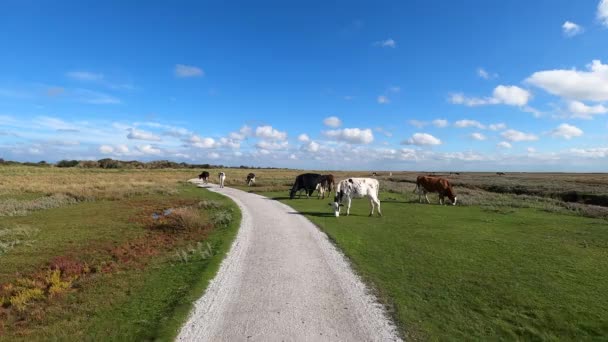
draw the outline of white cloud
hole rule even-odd
[[[421,121],[413,119],[411,120],[409,120],[409,124],[418,128],[422,128],[427,125],[428,125],[428,122]]]
[[[551,135],[558,138],[562,138],[568,140],[569,140],[574,137],[578,137],[583,135],[583,131],[577,127],[569,124],[563,123],[553,130],[551,131]]]
[[[238,132],[232,132],[228,135],[231,139],[240,140],[245,140],[249,135],[250,137],[252,133],[252,129],[249,126],[245,125],[240,128]]]
[[[157,141],[161,141],[160,137],[150,132],[139,130],[132,128],[130,128],[128,133],[127,138],[133,140],[138,140]]]
[[[375,131],[382,134],[387,137],[392,137],[393,135],[394,134],[390,131],[382,127],[377,127],[373,129]]]
[[[498,147],[508,149],[512,148],[512,146],[509,142],[503,141],[497,144]]]
[[[439,145],[442,143],[441,140],[429,134],[425,133],[415,133],[412,137],[403,142],[402,143],[402,144],[422,146],[428,146]]]
[[[204,71],[201,69],[195,66],[184,65],[182,64],[177,64],[175,67],[175,74],[176,76],[181,78],[194,77],[199,77],[204,76]]]
[[[104,93],[90,90],[86,89],[75,89],[69,94],[71,97],[74,101],[90,104],[120,104],[121,100],[111,95]]]
[[[591,158],[608,158],[608,147],[602,148],[604,147],[600,148],[574,148],[570,150],[571,153],[575,155],[580,157]]]
[[[380,104],[386,104],[390,103],[390,99],[387,96],[381,95],[377,97],[377,102]]]
[[[597,17],[601,24],[607,27],[608,27],[608,0],[601,0],[598,5],[597,12]]]
[[[260,126],[256,128],[255,135],[260,138],[272,140],[284,140],[287,138],[287,134],[288,133],[279,131],[273,128],[272,126],[267,125],[265,126]]]
[[[204,138],[197,135],[192,135],[188,140],[191,146],[199,148],[206,149],[217,147],[217,145],[215,139],[208,137],[204,137]]]
[[[138,151],[139,151],[144,154],[151,155],[159,155],[163,152],[160,149],[151,145],[139,145],[141,146],[137,146]]]
[[[436,119],[432,122],[434,126],[439,128],[443,128],[447,127],[449,123],[448,120],[442,119]]]
[[[80,81],[99,81],[103,80],[104,76],[104,75],[100,73],[96,73],[85,71],[71,71],[66,74],[69,78]]]
[[[390,38],[387,38],[389,39],[374,42],[374,46],[384,47],[395,48],[396,46],[396,41]]]
[[[480,129],[485,129],[486,127],[478,121],[465,119],[464,120],[460,120],[455,122],[454,125],[455,127],[460,128],[465,128],[474,127]]]
[[[310,137],[306,134],[300,134],[298,137],[298,141],[303,142],[308,142],[310,141]]]
[[[511,142],[530,141],[535,141],[539,139],[536,135],[522,132],[517,130],[509,129],[501,134],[502,137],[507,140]]]
[[[235,139],[231,139],[223,137],[219,139],[219,141],[218,145],[226,147],[233,149],[239,149],[241,144],[240,140]]]
[[[275,141],[267,141],[263,140],[258,142],[255,146],[260,149],[273,150],[283,150],[288,148],[288,141],[279,141],[281,142]]]
[[[448,100],[454,104],[460,104],[468,106],[474,106],[491,105],[502,104],[522,107],[526,105],[532,96],[531,93],[526,90],[516,86],[511,86],[499,85],[494,89],[492,97],[481,98],[471,97],[467,97],[460,93],[455,93],[451,94]]]
[[[336,140],[354,144],[368,144],[374,141],[374,137],[371,129],[349,128],[343,128],[345,129],[340,129],[325,131],[324,134],[327,137]]]
[[[569,102],[568,106],[568,110],[571,114],[572,118],[591,119],[593,118],[593,115],[599,115],[608,113],[608,108],[601,104],[589,106],[582,102],[573,100]]]
[[[527,152],[531,154],[536,153],[536,149],[532,147],[528,147],[527,150]]]
[[[103,154],[110,154],[114,152],[114,148],[112,146],[106,145],[101,145],[99,148],[99,152]]]
[[[561,69],[540,71],[534,73],[526,79],[526,82],[542,89],[551,94],[573,100],[608,101],[608,65],[604,64],[599,60],[593,60],[591,64],[587,65],[588,71],[580,71],[575,69],[565,70]]]
[[[301,146],[301,149],[304,151],[311,152],[315,152],[319,151],[320,147],[321,146],[317,143],[313,141],[310,141],[310,142]]]
[[[470,137],[475,140],[482,141],[487,139],[486,136],[481,133],[477,132],[470,134]]]
[[[342,125],[342,121],[337,117],[335,116],[331,116],[326,118],[323,120],[324,125],[329,127],[336,128],[341,126]]]
[[[497,78],[498,76],[498,74],[489,72],[483,68],[478,68],[477,71],[477,73],[479,77],[487,80]]]
[[[575,23],[570,21],[567,21],[563,23],[562,28],[563,34],[567,37],[572,37],[582,33],[583,32],[583,28],[579,25]]]
[[[220,158],[220,154],[216,152],[211,152],[208,154],[208,158],[213,159],[218,159]]]
[[[507,128],[506,124],[502,123],[497,123],[495,124],[491,124],[487,127],[491,130],[494,131],[503,130]]]

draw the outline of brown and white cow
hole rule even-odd
[[[224,172],[220,172],[218,175],[219,178],[220,188],[224,188],[224,185],[226,176]]]
[[[255,175],[254,173],[250,173],[247,175],[246,182],[248,186],[251,186],[255,184]]]
[[[318,198],[325,198],[325,193],[327,192],[329,197],[330,192],[331,194],[332,189],[335,189],[335,180],[333,175],[331,174],[327,174],[329,175],[322,175],[320,180],[316,187],[316,189],[318,192]]]
[[[451,184],[447,179],[439,177],[431,176],[418,176],[414,193],[418,193],[419,197],[419,202],[422,203],[422,194],[430,205],[430,202],[427,196],[427,193],[438,193],[439,197],[439,203],[444,205],[444,198],[447,197],[451,201],[452,205],[456,205],[457,201],[457,198]]]

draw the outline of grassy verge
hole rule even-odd
[[[188,185],[174,186],[170,194],[146,193],[117,200],[100,200],[33,212],[27,216],[0,217],[0,240],[12,241],[0,256],[0,283],[6,295],[8,286],[37,285],[45,295],[39,298],[34,297],[19,310],[6,299],[0,310],[0,340],[46,340],[51,336],[55,340],[173,340],[189,312],[193,301],[200,297],[234,239],[240,223],[240,213],[234,203],[223,196]],[[178,226],[169,215],[165,221],[152,219],[150,215],[166,209],[186,207],[180,215]],[[57,272],[56,284],[64,286],[55,292],[47,275]],[[72,276],[67,269],[73,269],[78,264],[78,271]],[[196,226],[192,231],[180,227]],[[54,264],[60,265],[52,272]]]
[[[352,261],[359,274],[376,288],[381,299],[390,306],[403,334],[410,340],[485,340],[489,339],[562,340],[601,339],[608,335],[608,233],[605,220],[558,214],[530,208],[484,208],[476,206],[446,207],[413,203],[410,196],[391,193],[381,193],[383,218],[367,217],[369,205],[365,200],[354,200],[350,217],[334,218],[327,204],[328,200],[287,200],[283,192],[266,194],[278,198],[302,213],[327,233]]]

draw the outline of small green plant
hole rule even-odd
[[[44,299],[44,293],[42,289],[36,288],[26,288],[20,290],[15,294],[9,298],[10,305],[18,311],[21,312],[25,311],[28,304],[33,301],[36,300]]]
[[[62,279],[61,275],[61,271],[57,269],[53,270],[49,270],[45,279],[47,284],[48,288],[49,297],[53,297],[62,293],[71,288],[74,278]]]
[[[233,216],[231,210],[220,210],[213,215],[212,222],[217,226],[225,226],[229,225],[232,221],[233,220]]]

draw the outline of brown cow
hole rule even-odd
[[[427,203],[431,204],[426,194],[430,192],[435,192],[439,194],[439,203],[443,205],[444,203],[444,198],[448,197],[452,204],[452,205],[456,205],[457,199],[451,184],[447,179],[439,177],[429,176],[418,176],[414,193],[418,192],[419,198],[419,202],[422,203],[422,195],[424,195],[426,199]]]

